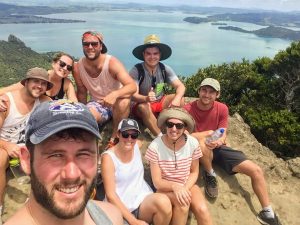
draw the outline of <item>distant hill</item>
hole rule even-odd
[[[45,54],[40,54],[36,52],[25,46],[25,45],[21,40],[11,34],[8,38],[8,41],[0,41],[0,83],[2,87],[19,81],[24,78],[25,74],[28,69],[36,66],[46,68],[46,69],[51,67],[51,57]]]
[[[296,41],[300,40],[300,31],[294,31],[286,28],[270,26],[269,27],[256,30],[252,31],[245,30],[241,28],[232,26],[224,26],[226,27],[220,26],[219,29],[230,30],[246,33],[253,33],[261,37],[267,37],[276,38],[287,39],[291,40]]]

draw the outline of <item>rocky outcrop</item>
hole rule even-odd
[[[249,158],[263,168],[268,185],[269,192],[272,205],[281,220],[283,225],[293,225],[300,224],[300,195],[300,181],[299,177],[300,171],[300,159],[298,158],[285,161],[276,157],[274,153],[264,146],[259,143],[251,133],[249,127],[237,113],[230,118],[230,125],[228,131],[228,141],[230,146],[236,149],[242,150]],[[260,225],[256,218],[256,214],[262,209],[252,189],[250,180],[247,176],[239,174],[230,177],[217,167],[215,169],[218,175],[219,189],[219,197],[215,200],[207,199],[208,203],[215,225],[231,225],[235,224],[242,225]],[[5,213],[3,217],[5,219],[15,212],[15,210],[23,204],[27,197],[29,190],[29,185],[19,185],[14,179],[10,178],[5,199]],[[147,129],[142,127],[142,134],[140,138],[144,141],[142,148],[143,154],[152,139],[151,135]],[[111,124],[109,124],[103,129],[102,135],[105,142],[110,136]],[[199,177],[198,185],[203,189],[203,181]],[[190,224],[195,225],[196,223],[192,215]],[[147,175],[149,178],[149,171],[147,170]]]

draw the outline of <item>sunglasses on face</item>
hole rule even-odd
[[[90,45],[94,48],[98,47],[99,43],[100,42],[82,42],[83,47],[88,48]]]
[[[139,133],[138,132],[130,133],[126,132],[128,131],[125,131],[121,132],[121,134],[123,138],[129,138],[129,136],[133,139],[137,139],[139,135]]]
[[[166,125],[168,128],[173,128],[175,125],[176,129],[182,129],[186,126],[185,125],[184,123],[173,123],[168,121],[167,120]]]
[[[62,68],[66,67],[68,71],[72,71],[72,66],[65,63],[64,61],[60,60],[59,61],[59,66]]]

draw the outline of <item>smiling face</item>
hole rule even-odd
[[[145,62],[147,66],[151,68],[155,68],[158,64],[160,60],[160,51],[158,47],[149,47],[145,49],[143,53],[144,59]]]
[[[88,200],[95,185],[97,169],[97,143],[94,136],[86,132],[82,132],[81,137],[75,139],[69,135],[65,135],[65,137],[52,136],[34,147],[34,154],[31,158],[31,185],[33,194],[37,202],[53,214],[59,218],[66,219],[72,218],[80,214],[84,210]]]
[[[132,150],[135,144],[136,144],[137,138],[139,134],[137,130],[128,130],[121,132],[119,130],[118,135],[119,139],[119,143],[122,147],[122,149],[127,150]]]
[[[178,119],[172,118],[173,119],[168,119],[165,126],[166,126],[166,133],[168,138],[174,141],[175,141],[180,137],[181,137],[185,130],[185,126],[183,122],[184,121],[182,121]]]
[[[48,82],[44,80],[36,78],[30,78],[26,80],[25,83],[26,90],[29,96],[31,96],[33,98],[38,98],[46,92],[47,88]]]
[[[207,107],[211,107],[213,103],[219,96],[219,92],[217,92],[213,87],[206,85],[208,86],[203,86],[199,88],[198,93],[199,94],[199,98],[198,102],[199,106],[207,108]]]
[[[54,73],[55,74],[60,77],[63,78],[64,78],[68,76],[72,70],[73,65],[73,61],[70,57],[66,55],[62,55],[60,58],[55,61],[52,62],[52,66]]]
[[[98,38],[96,36],[92,35],[85,35],[83,39],[82,40],[83,52],[86,58],[90,60],[95,60],[100,56],[102,49],[102,44]]]

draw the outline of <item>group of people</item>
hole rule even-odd
[[[193,102],[184,105],[185,87],[171,67],[160,62],[171,56],[173,50],[166,44],[161,43],[159,37],[153,34],[146,37],[143,44],[133,49],[132,54],[142,62],[137,64],[128,72],[118,59],[108,54],[103,35],[95,31],[87,31],[82,36],[83,57],[76,63],[69,54],[61,53],[54,56],[51,71],[36,67],[28,70],[25,78],[18,83],[0,90],[0,211],[2,215],[6,182],[6,169],[11,158],[20,158],[23,170],[31,179],[31,193],[27,202],[6,224],[161,224],[186,224],[189,210],[193,212],[199,225],[208,225],[213,224],[204,196],[197,182],[199,175],[203,176],[206,194],[211,198],[218,197],[218,183],[212,162],[217,164],[229,174],[242,173],[248,175],[251,179],[253,189],[263,208],[256,217],[262,224],[279,225],[280,221],[271,206],[262,169],[252,161],[248,160],[242,151],[232,149],[226,145],[226,130],[228,126],[228,107],[217,100],[221,90],[219,82],[212,78],[205,78],[198,87],[199,98]],[[137,121],[142,122],[151,132],[155,138],[148,147],[145,156],[150,165],[153,188],[144,180],[144,170],[140,148],[142,143],[138,138],[141,131]],[[98,127],[104,126],[111,118],[113,122],[113,130],[105,151],[101,155],[98,149],[98,142],[100,138]],[[91,200],[92,192],[96,187],[99,171],[101,171],[105,193],[104,202]],[[208,143],[204,140],[219,128],[224,128],[224,134],[217,140]],[[175,90],[175,94],[166,94],[166,85],[171,85]],[[76,91],[68,76],[72,72],[76,85]]]

